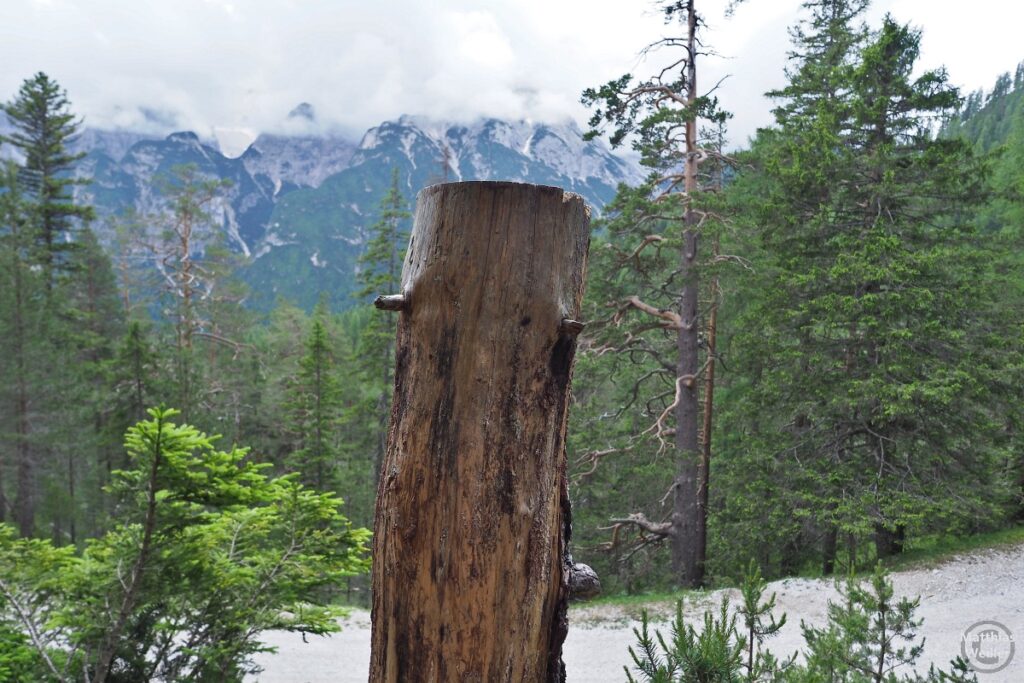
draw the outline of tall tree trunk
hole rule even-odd
[[[834,572],[837,554],[838,529],[835,524],[829,524],[826,529],[823,537],[822,548],[822,570],[824,576],[831,576]]]
[[[19,367],[19,376],[17,380],[16,397],[16,437],[17,441],[16,454],[17,473],[15,510],[20,534],[24,537],[33,536],[35,528],[35,481],[33,455],[30,442],[29,402],[27,384],[23,375],[24,367]]]
[[[1016,481],[1016,497],[1017,501],[1016,510],[1013,519],[1018,522],[1024,522],[1024,450],[1017,452],[1016,465],[1017,474]]]
[[[325,490],[324,478],[325,480],[324,465],[325,455],[323,426],[324,416],[322,405],[323,391],[323,350],[318,348],[315,358],[316,363],[315,368],[315,423],[316,463],[315,486],[316,490]]]
[[[77,511],[75,481],[76,473],[74,464],[74,456],[70,451],[66,455],[68,483],[67,493],[68,497],[67,503],[68,507],[68,542],[72,545],[77,544],[77,532],[76,515]]]
[[[5,491],[6,489],[3,473],[6,468],[6,457],[4,457],[3,453],[0,453],[0,524],[6,523],[8,503]]]
[[[192,208],[186,207],[177,218],[175,229],[178,239],[177,292],[174,293],[180,298],[178,317],[177,343],[178,377],[180,384],[180,396],[179,400],[182,422],[188,422],[191,418],[193,391],[193,339],[195,328],[193,301],[195,290],[195,282],[191,252],[191,241],[193,225]]]
[[[25,296],[22,265],[15,256],[13,260],[14,300],[14,337],[13,341],[15,360],[15,389],[16,487],[15,514],[21,536],[25,537],[32,536],[35,530],[35,479],[33,453],[30,444],[30,404],[28,380],[29,364],[26,358],[28,346],[25,313]]]
[[[711,282],[711,304],[706,331],[707,363],[704,385],[703,419],[701,433],[701,457],[699,473],[698,524],[697,562],[702,571],[706,563],[707,525],[709,504],[710,464],[711,460],[714,410],[715,369],[719,282],[717,276]],[[716,240],[714,252],[718,256],[718,245]]]
[[[569,511],[566,484],[565,437],[571,371],[580,324],[575,323],[583,291],[589,226],[588,213],[581,198],[556,188],[506,183],[476,182],[435,185],[420,192],[412,238],[402,274],[402,295],[378,300],[378,307],[402,311],[397,329],[395,390],[387,446],[377,498],[374,540],[371,681],[563,681],[561,649],[567,630]]]
[[[704,573],[703,557],[706,522],[702,514],[700,485],[699,404],[699,348],[698,303],[699,284],[697,255],[698,251],[697,215],[692,206],[692,198],[697,189],[697,134],[695,117],[686,124],[686,144],[685,189],[687,193],[681,263],[683,286],[680,305],[681,325],[678,336],[678,377],[679,389],[676,410],[676,446],[678,453],[678,472],[675,483],[672,522],[672,566],[680,586],[693,587],[702,585]],[[694,106],[697,95],[695,62],[697,17],[694,8],[694,0],[688,0],[688,43],[690,54],[687,64],[687,98],[689,106]]]
[[[880,523],[875,525],[874,532],[874,537],[877,555],[878,558],[884,558],[893,556],[902,553],[904,549],[906,530],[905,525],[897,524],[893,528]]]
[[[779,560],[779,571],[784,576],[790,576],[794,575],[799,571],[801,562],[803,555],[802,551],[804,544],[803,532],[798,531],[788,538],[782,545]]]

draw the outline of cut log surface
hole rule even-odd
[[[388,441],[378,492],[373,547],[373,581],[371,681],[561,681],[564,675],[560,654],[565,635],[570,559],[567,547],[570,525],[566,483],[565,435],[570,380],[578,330],[561,322],[579,318],[589,237],[589,213],[581,197],[558,188],[498,182],[435,184],[419,194],[413,232],[404,266],[396,350],[396,382]]]

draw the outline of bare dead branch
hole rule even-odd
[[[576,476],[576,480],[584,480],[595,473],[602,458],[609,455],[626,452],[632,450],[635,446],[635,444],[629,446],[618,448],[613,447],[605,449],[588,451],[578,456],[576,462],[579,464],[590,463],[590,468],[586,471],[581,473]]]
[[[221,345],[232,349],[234,353],[235,360],[241,351],[249,345],[240,343],[217,334],[198,330],[193,330],[192,335],[196,337],[207,339]]]
[[[674,397],[671,403],[665,408],[652,425],[641,433],[641,435],[646,435],[653,432],[661,444],[659,451],[663,450],[666,444],[662,437],[664,430],[663,421],[678,405],[681,397],[684,381],[688,381],[691,385],[696,378],[691,375],[678,376],[675,383],[675,388]]]
[[[653,522],[647,519],[643,513],[633,513],[624,518],[613,518],[610,521],[617,525],[631,525],[636,527],[646,533],[662,538],[668,537],[673,535],[672,522]]]
[[[653,433],[660,443],[659,452],[665,449],[667,443],[664,438],[667,434],[668,430],[664,428],[664,421],[668,416],[678,405],[681,399],[683,387],[689,388],[693,386],[697,379],[701,377],[707,369],[712,359],[707,359],[700,370],[694,375],[682,375],[677,378],[675,384],[675,392],[673,400],[662,412],[652,425],[642,432],[641,436]]]
[[[737,255],[722,254],[716,256],[711,259],[712,264],[727,262],[735,263],[739,265],[743,268],[752,272],[754,271],[752,264],[749,260]]]
[[[667,329],[684,329],[684,325],[681,317],[678,313],[669,309],[659,309],[643,302],[636,296],[631,296],[623,301],[618,313],[613,319],[616,324],[622,319],[630,308],[634,308],[657,318],[664,320],[666,322],[661,326]]]

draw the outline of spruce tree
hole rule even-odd
[[[46,399],[49,415],[47,419],[49,466],[46,490],[47,505],[41,511],[49,520],[54,541],[74,543],[95,532],[103,522],[99,515],[106,466],[126,425],[119,425],[116,432],[111,433],[108,423],[113,417],[112,406],[106,396],[116,345],[123,333],[124,322],[117,294],[117,286],[110,260],[87,226],[78,232],[76,247],[69,261],[70,268],[55,290],[62,302],[58,314],[51,324],[52,349],[42,398]]]
[[[159,358],[150,338],[149,326],[141,321],[130,321],[124,335],[117,345],[110,380],[109,394],[111,416],[110,420],[112,435],[119,437],[128,427],[146,416],[147,407],[161,403],[158,388],[161,383],[158,377]],[[106,465],[106,473],[124,466],[124,462],[112,459]]]
[[[0,141],[13,147],[20,165],[11,171],[6,228],[13,305],[5,310],[15,352],[1,362],[13,368],[15,393],[24,395],[14,403],[15,427],[18,466],[17,505],[20,531],[27,534],[38,530],[37,512],[50,525],[53,536],[59,543],[78,541],[84,484],[96,481],[105,413],[100,395],[113,341],[119,335],[120,315],[114,296],[114,280],[110,265],[95,237],[84,223],[93,215],[90,207],[74,205],[73,186],[87,181],[74,177],[76,163],[83,155],[68,151],[81,122],[75,120],[63,90],[42,72],[24,83],[16,99],[2,107],[14,130]],[[96,527],[95,514],[89,514],[89,525]],[[99,486],[90,486],[88,493],[95,494]]]
[[[287,460],[288,469],[298,473],[301,482],[318,490],[340,492],[339,469],[339,450],[340,442],[339,425],[342,409],[340,389],[332,346],[324,320],[326,313],[322,302],[314,313],[305,345],[305,353],[298,363],[298,370],[289,392],[290,431],[293,439],[293,449]]]
[[[211,213],[228,181],[203,177],[194,165],[174,166],[161,181],[163,190],[170,200],[170,215],[160,217],[165,226],[160,243],[151,246],[156,255],[156,266],[163,278],[168,303],[164,313],[173,320],[175,357],[175,381],[178,391],[177,403],[185,419],[197,408],[204,395],[202,372],[195,346],[198,339],[214,344],[224,344],[236,350],[237,342],[218,334],[212,328],[211,308],[218,301],[220,294],[216,286],[225,276],[226,265],[225,250],[218,249],[221,236],[212,222]]]
[[[719,498],[724,547],[737,553],[732,562],[755,552],[765,566],[774,565],[776,573],[801,562],[810,519],[812,536],[821,538],[824,573],[832,573],[840,530],[851,531],[860,521],[857,513],[839,520],[839,497],[851,466],[842,434],[843,407],[830,405],[841,393],[847,367],[822,355],[826,349],[841,348],[843,335],[817,325],[805,305],[829,294],[830,280],[823,273],[837,253],[832,242],[845,227],[831,207],[848,184],[854,151],[843,137],[852,125],[851,73],[869,34],[863,20],[868,0],[811,0],[803,4],[807,15],[790,33],[794,44],[786,71],[790,83],[768,94],[780,102],[774,111],[775,126],[759,131],[747,160],[747,169],[730,190],[738,204],[749,206],[749,233],[758,235],[748,254],[756,267],[748,283],[751,292],[737,298],[744,306],[731,343],[738,381],[725,419],[730,425],[721,475],[728,480],[732,495]],[[753,518],[771,522],[750,526]],[[820,463],[818,467],[801,467],[806,462]]]
[[[867,33],[855,22],[866,3],[846,0],[812,1],[811,31],[799,32],[791,85],[778,92],[777,126],[759,136],[754,155],[761,169],[752,221],[758,226],[766,259],[757,297],[748,308],[741,361],[751,381],[733,396],[741,397],[734,418],[745,434],[734,441],[730,474],[741,487],[765,460],[776,462],[765,505],[804,523],[789,527],[789,534],[823,538],[824,570],[833,569],[838,535],[872,543],[879,557],[901,551],[908,533],[961,528],[966,522],[993,519],[1006,489],[995,475],[1000,456],[992,387],[985,379],[998,373],[1000,342],[990,334],[988,257],[970,221],[975,202],[985,194],[986,169],[961,141],[935,138],[934,128],[959,102],[941,70],[912,75],[919,52],[919,34],[887,17],[879,30]],[[838,46],[830,67],[823,66],[820,45]],[[748,503],[724,500],[726,506]]]
[[[0,453],[13,453],[13,463],[0,462],[0,520],[5,518],[12,511],[21,535],[27,536],[34,533],[38,493],[36,485],[40,448],[37,419],[42,360],[46,353],[45,283],[33,266],[30,255],[34,247],[30,205],[24,196],[19,169],[13,163],[4,162],[0,179],[0,248],[3,260],[2,274],[3,282],[0,288],[0,335],[5,341],[5,352],[0,357],[4,406],[2,410],[4,445]],[[8,502],[2,474],[11,466],[16,470],[14,505]]]
[[[124,438],[127,467],[116,472],[108,489],[120,523],[87,545],[81,554],[37,539],[16,539],[9,528],[0,524],[0,635],[13,637],[0,648],[0,672],[15,654],[31,672],[16,680],[49,681],[240,681],[259,671],[252,656],[267,649],[260,634],[271,629],[322,635],[338,630],[339,611],[324,600],[343,578],[367,569],[366,529],[355,529],[340,512],[341,500],[329,493],[307,489],[291,477],[269,478],[245,448],[216,449],[213,438],[188,425],[174,423],[175,410],[150,409],[149,418],[130,428]],[[34,657],[25,657],[24,647],[31,647]]]
[[[75,243],[69,239],[76,225],[76,220],[88,220],[94,215],[91,207],[76,205],[73,200],[72,186],[88,181],[73,177],[75,165],[85,154],[69,151],[81,123],[70,110],[65,91],[45,73],[40,72],[23,82],[16,98],[0,107],[13,125],[15,132],[0,137],[0,141],[14,146],[23,158],[23,172],[34,186],[35,229],[38,248],[37,256],[47,277],[47,286],[52,287],[58,274],[68,266],[68,252]]]

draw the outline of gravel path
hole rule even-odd
[[[1017,638],[1024,634],[1024,545],[958,557],[940,565],[892,574],[896,595],[922,598],[917,617],[925,619],[921,634],[927,637],[922,662],[945,667],[949,660],[959,654],[965,629],[980,621],[996,621],[1006,626]],[[368,612],[358,610],[343,622],[343,631],[328,638],[309,637],[307,644],[297,635],[280,632],[268,633],[267,641],[278,648],[278,652],[257,658],[265,671],[253,680],[265,683],[366,683],[370,642]],[[640,608],[601,605],[576,607],[570,611],[571,626],[564,651],[569,683],[599,683],[624,681],[623,666],[630,663],[627,647],[633,643],[632,629]],[[769,591],[778,594],[777,613],[786,612],[789,616],[784,630],[767,645],[778,657],[794,652],[803,645],[799,625],[801,620],[818,625],[825,621],[826,602],[838,596],[830,581],[803,579],[786,579],[770,584]],[[979,683],[1024,683],[1024,653],[1019,646],[1008,666],[998,673],[979,675]],[[704,605],[716,605],[725,591],[713,591],[687,604],[686,611],[696,617]],[[661,620],[668,619],[675,607],[668,604],[651,604],[647,608]]]

